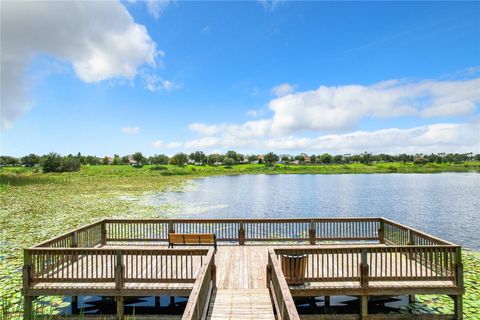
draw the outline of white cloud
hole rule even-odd
[[[122,132],[130,135],[134,135],[139,133],[140,131],[140,127],[136,126],[138,127],[122,127],[121,130]]]
[[[249,152],[253,150],[268,151],[266,150],[285,151],[330,152],[335,154],[356,153],[367,151],[379,153],[409,153],[452,152],[480,152],[480,120],[471,123],[459,124],[442,123],[405,129],[393,128],[370,131],[359,131],[343,134],[324,135],[313,138],[291,136],[263,138],[242,138],[235,136],[213,137],[205,137],[184,142],[183,147],[190,150],[199,149],[219,149],[226,150],[230,148],[238,148]]]
[[[170,0],[150,0],[146,2],[148,12],[156,19],[158,19],[161,15],[164,12],[171,2]]]
[[[157,140],[157,141],[152,142],[152,146],[156,148],[160,148],[175,149],[180,147],[184,144],[183,143],[177,142],[173,142],[167,143],[161,140]]]
[[[136,23],[123,5],[116,1],[67,1],[45,2],[3,1],[1,13],[1,80],[2,84],[1,101],[1,127],[9,127],[15,119],[28,110],[31,105],[26,88],[28,83],[25,78],[25,70],[37,54],[45,54],[72,65],[74,72],[82,81],[90,83],[118,77],[132,79],[136,76],[138,67],[145,64],[154,67],[158,53],[156,44],[152,40],[144,26]]]
[[[350,85],[334,87],[321,86],[315,90],[294,93],[271,100],[267,107],[274,113],[271,118],[248,121],[241,124],[216,124],[194,123],[188,127],[200,137],[186,142],[182,146],[187,149],[240,148],[247,150],[325,150],[335,152],[361,152],[366,150],[378,152],[400,152],[471,151],[480,149],[480,125],[478,120],[469,124],[446,124],[442,123],[406,129],[391,128],[374,131],[352,131],[364,119],[379,119],[409,116],[420,118],[445,118],[475,114],[480,101],[480,78],[452,81],[424,81],[410,82],[395,80],[384,81],[369,86],[357,85]],[[297,136],[303,131],[314,132],[321,135],[316,138]],[[246,114],[258,117],[258,111],[251,110]]]
[[[270,93],[278,97],[284,96],[290,94],[294,92],[296,85],[293,85],[288,83],[285,83],[281,84],[272,88]]]
[[[480,102],[480,78],[455,81],[438,81],[404,82],[397,80],[384,81],[369,86],[357,85],[350,85],[334,87],[321,86],[315,90],[294,93],[274,99],[269,102],[268,107],[273,113],[272,118],[249,121],[242,124],[215,124],[211,125],[200,123],[191,124],[188,128],[202,136],[209,136],[250,138],[262,136],[282,137],[305,131],[328,133],[334,133],[354,129],[361,120],[371,118],[376,119],[391,118],[407,116],[435,118],[466,115],[474,113]]]
[[[265,11],[273,11],[277,8],[280,3],[284,1],[285,0],[258,0],[262,5]]]
[[[145,83],[147,89],[151,91],[172,91],[180,88],[183,86],[180,84],[176,84],[169,80],[166,80],[162,78],[155,74],[147,73],[142,73],[141,77],[144,79]]]
[[[247,116],[256,117],[258,116],[259,111],[257,110],[248,110],[246,113]]]

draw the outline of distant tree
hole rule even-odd
[[[196,163],[194,164],[205,164],[203,163],[207,162],[207,156],[203,153],[205,152],[199,151],[195,151],[197,152],[191,153],[190,158],[191,159]]]
[[[225,158],[224,156],[223,163],[226,166],[231,166],[235,164],[235,160],[234,159],[227,156]]]
[[[248,162],[250,163],[254,163],[254,162],[258,161],[258,155],[249,155],[247,158]]]
[[[121,164],[125,165],[130,164],[129,156],[127,155],[122,157],[121,158],[120,160]]]
[[[299,161],[301,163],[305,162],[305,156],[302,154],[300,155],[295,156],[295,160]]]
[[[284,163],[289,163],[290,161],[290,157],[289,157],[285,155],[281,157],[281,161]]]
[[[188,162],[188,158],[187,154],[183,153],[178,153],[171,157],[170,160],[170,164],[176,165],[179,166],[183,166]]]
[[[365,152],[361,155],[361,162],[365,164],[369,164],[373,161],[373,157],[371,153]]]
[[[310,162],[313,163],[317,162],[317,156],[313,154],[310,156]]]
[[[160,165],[165,165],[169,163],[169,158],[168,156],[164,154],[159,154],[161,155],[155,155],[151,157],[150,158],[150,162],[151,164]]]
[[[337,155],[333,156],[333,162],[336,163],[342,163],[343,161],[343,156],[341,155]]]
[[[207,157],[207,163],[212,166],[220,162],[221,156],[219,154],[213,153],[214,154],[209,154]]]
[[[142,153],[141,152],[137,152],[132,155],[133,160],[139,165],[140,164],[142,164],[146,162],[146,160]]]
[[[32,153],[33,154],[30,154],[21,158],[21,162],[24,166],[28,167],[32,167],[38,165],[40,162],[40,158],[39,156]]]
[[[60,172],[68,172],[79,171],[80,169],[80,162],[78,158],[72,156],[69,156],[62,158],[61,163]]]
[[[97,157],[93,156],[86,156],[85,158],[86,164],[93,165],[98,165],[100,161],[99,160]]]
[[[239,154],[237,154],[237,152],[230,150],[228,151],[227,152],[226,157],[233,159],[235,163],[238,163],[239,159]]]
[[[113,160],[112,161],[112,165],[119,165],[121,162],[120,158],[118,154],[114,154]]]
[[[6,166],[15,166],[19,164],[19,159],[14,157],[8,156],[0,156],[0,164]]]
[[[279,159],[278,155],[274,154],[273,152],[269,152],[264,156],[264,160],[266,164],[270,164],[270,165],[275,163],[279,161]]]
[[[110,157],[106,156],[102,159],[102,164],[104,165],[108,165],[109,163],[109,158]]]
[[[419,165],[423,165],[429,162],[429,160],[423,157],[416,157],[413,162],[414,164]]]
[[[333,156],[328,153],[325,153],[319,156],[319,158],[320,162],[326,164],[332,163],[333,161]]]
[[[76,171],[80,170],[80,162],[78,158],[72,156],[62,157],[56,153],[50,153],[44,157],[45,159],[42,164],[42,169],[44,173],[55,172],[67,172]]]

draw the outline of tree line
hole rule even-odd
[[[218,165],[231,166],[239,164],[254,163],[272,165],[276,163],[291,164],[341,164],[360,163],[369,164],[377,162],[408,162],[420,165],[430,163],[459,163],[467,161],[480,161],[480,154],[464,153],[399,154],[395,155],[387,154],[374,154],[370,153],[334,155],[325,153],[319,155],[302,153],[298,155],[281,155],[271,152],[262,155],[254,154],[246,155],[230,150],[226,154],[212,153],[207,155],[202,151],[196,151],[189,154],[183,153],[178,153],[170,157],[164,154],[159,154],[147,157],[140,152],[130,155],[120,156],[116,154],[112,157],[107,157],[100,158],[95,156],[82,154],[62,156],[56,153],[51,153],[40,156],[33,153],[20,158],[8,156],[0,156],[0,166],[14,166],[41,167],[44,172],[61,172],[78,171],[81,165],[131,165],[139,168],[145,164],[160,165],[170,164],[180,166],[189,164],[214,166]]]

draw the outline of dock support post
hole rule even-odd
[[[415,300],[415,295],[408,295],[408,300],[409,304],[415,303],[416,299]]]
[[[238,235],[239,239],[239,245],[244,245],[245,243],[245,231],[243,222],[240,222],[239,225]]]
[[[71,296],[71,310],[72,314],[77,314],[79,313],[78,302],[78,296]]]
[[[24,295],[24,314],[23,319],[25,320],[29,320],[33,318],[34,318],[32,312],[33,314],[33,307],[32,309],[33,301],[33,297],[31,296]]]
[[[116,299],[117,314],[118,320],[122,320],[124,316],[124,298],[121,296],[117,296]]]
[[[315,223],[312,219],[310,222],[309,235],[310,244],[313,245],[315,245],[316,241],[316,234]]]
[[[161,305],[160,296],[155,296],[155,308],[157,312],[160,309]]]
[[[327,308],[331,307],[330,306],[330,296],[324,296],[324,306]]]
[[[450,297],[454,300],[454,319],[457,320],[462,320],[463,318],[463,296],[461,295],[455,295]]]
[[[170,296],[170,305],[174,305],[175,303],[175,296]]]
[[[366,319],[368,316],[368,296],[360,296],[360,313],[361,319]]]

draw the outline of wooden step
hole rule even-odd
[[[257,288],[255,289],[219,289],[215,290],[212,296],[207,316],[207,319],[215,320],[226,319],[231,319],[248,320],[252,319],[265,320],[273,320],[275,319],[272,305],[268,289],[264,288]]]

